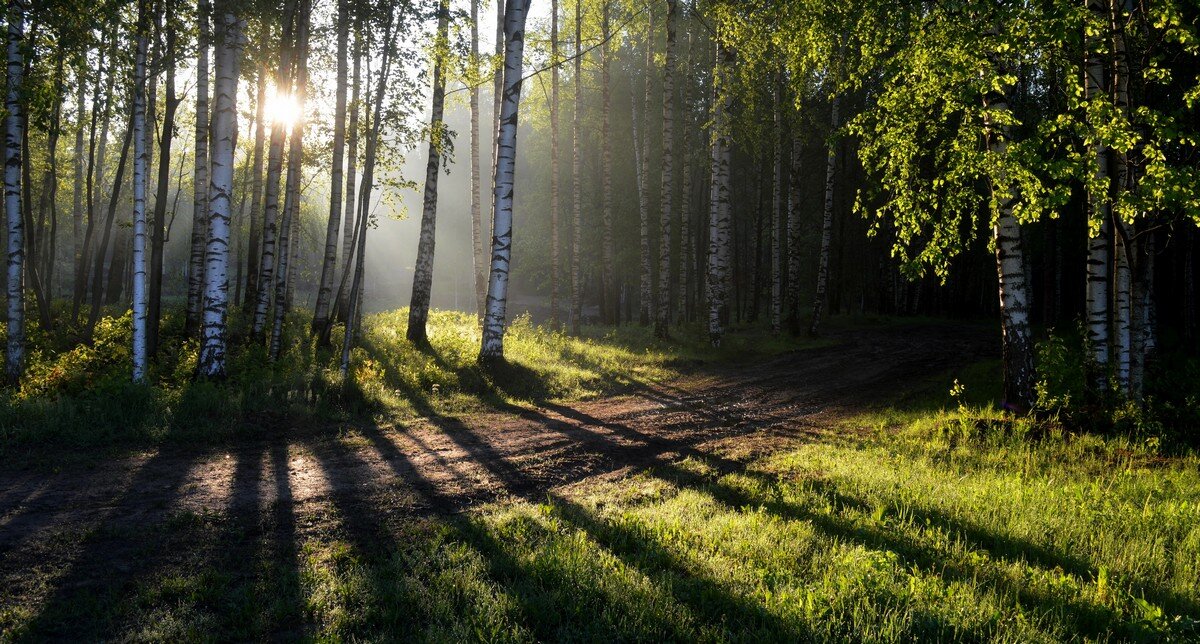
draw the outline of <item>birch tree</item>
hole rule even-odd
[[[176,4],[168,1],[165,18],[163,59],[166,66],[163,76],[164,89],[163,124],[159,142],[159,161],[157,176],[154,213],[151,225],[147,341],[147,352],[152,358],[157,352],[160,334],[164,260],[167,231],[166,225],[168,201],[170,197],[170,170],[175,131],[175,116],[183,98],[177,94],[175,80],[178,39],[175,16],[171,15]]]
[[[711,178],[708,221],[709,237],[706,286],[708,309],[707,329],[712,347],[719,347],[723,338],[730,272],[731,238],[731,208],[730,175],[731,156],[728,113],[732,103],[732,95],[727,86],[730,79],[730,68],[733,63],[733,53],[725,46],[718,43],[713,87],[712,128],[710,149],[711,157]]]
[[[602,319],[609,322],[618,321],[613,230],[612,193],[611,97],[610,59],[608,43],[611,36],[610,15],[610,2],[603,0],[600,5],[602,13],[601,20],[602,38],[598,54],[600,58],[602,103],[601,116],[601,166],[602,178],[601,205],[602,223],[601,260],[602,267],[601,302],[604,308]]]
[[[831,97],[831,133],[827,148],[823,214],[819,254],[816,291],[813,302],[813,311],[808,333],[813,336],[818,335],[824,307],[826,302],[829,277],[830,251],[832,243],[833,205],[836,172],[836,135],[839,124],[839,113],[840,97],[835,95]]]
[[[252,335],[260,340],[263,336],[271,303],[274,282],[274,272],[276,260],[277,230],[280,201],[279,194],[283,160],[283,148],[287,126],[275,114],[273,119],[269,143],[263,215],[263,233],[258,285],[252,327]],[[280,44],[280,59],[275,81],[276,92],[289,92],[292,64],[292,38],[294,26],[295,2],[287,2],[284,6]]]
[[[783,168],[783,160],[782,79],[777,79],[773,102],[774,124],[772,141],[774,170],[773,177],[771,223],[771,294],[770,327],[773,334],[778,334],[782,327],[783,289],[783,255],[785,247],[782,237],[784,233],[783,210],[783,199],[785,178]]]
[[[314,332],[326,327],[330,311],[332,290],[336,274],[339,229],[341,225],[341,212],[344,180],[343,176],[347,90],[347,57],[349,30],[349,0],[338,0],[336,80],[334,124],[330,192],[330,211],[327,223],[323,261],[312,326]],[[322,343],[327,342],[328,338],[321,338]]]
[[[575,16],[575,46],[573,88],[575,97],[572,121],[572,236],[570,322],[571,333],[577,336],[581,334],[582,300],[582,286],[580,257],[582,249],[581,237],[582,183],[580,140],[581,136],[582,91],[582,24],[583,2],[577,0]]]
[[[196,70],[196,100],[193,199],[193,214],[188,273],[186,329],[189,336],[195,335],[199,328],[201,315],[205,246],[205,232],[208,220],[209,150],[208,130],[209,120],[209,50],[211,37],[210,30],[210,0],[197,0],[197,19],[199,28]]]
[[[550,116],[551,140],[550,194],[551,228],[551,294],[550,303],[552,328],[558,329],[560,325],[559,312],[559,277],[560,267],[559,246],[560,242],[559,191],[559,41],[558,15],[559,5],[558,0],[551,0],[551,51],[550,55],[551,75]]]
[[[487,269],[482,228],[483,222],[481,191],[482,187],[480,155],[480,129],[481,111],[479,82],[472,82],[470,91],[471,187],[472,272],[477,316],[482,320],[487,284]],[[470,28],[471,50],[471,70],[478,70],[480,61],[479,40],[479,0],[471,0],[471,24]]]
[[[667,0],[666,33],[666,51],[663,75],[662,181],[661,194],[658,293],[655,322],[655,337],[668,338],[670,319],[670,296],[671,234],[674,191],[674,158],[673,154],[675,105],[674,94],[674,69],[676,58],[676,28],[677,0]]]
[[[205,263],[202,333],[198,365],[198,375],[207,378],[223,378],[226,374],[227,328],[226,321],[229,303],[229,260],[231,209],[233,185],[235,140],[237,129],[237,93],[242,44],[243,20],[235,14],[235,0],[219,0],[219,29],[216,41],[215,56],[216,61],[212,131],[213,138],[211,184],[208,192],[210,201]]]
[[[1102,138],[1096,137],[1090,151],[1093,165],[1091,178],[1087,183],[1088,228],[1089,232],[1086,283],[1086,330],[1094,368],[1093,383],[1102,390],[1107,385],[1109,354],[1109,285],[1111,230],[1111,213],[1108,197],[1111,182],[1108,170],[1109,151]],[[1090,110],[1094,103],[1099,108],[1103,99],[1106,78],[1100,26],[1107,23],[1104,0],[1085,0],[1087,11],[1093,15],[1095,25],[1085,28],[1088,35],[1085,42],[1085,96]]]
[[[146,104],[145,86],[146,82],[147,23],[145,0],[139,1],[139,14],[135,54],[132,125],[134,141],[133,202],[133,267],[132,330],[132,381],[139,384],[145,381],[147,364],[147,330],[148,302],[146,248],[146,217],[147,141],[144,133]]]
[[[525,26],[531,0],[508,0],[505,10],[505,26],[504,87],[499,129],[497,135],[497,152],[493,184],[494,203],[492,228],[493,232],[491,269],[479,360],[484,363],[503,361],[503,344],[511,254],[514,175],[517,144],[518,111],[521,97]]]
[[[427,324],[432,289],[438,192],[438,181],[441,162],[441,152],[446,134],[443,119],[445,91],[445,58],[449,48],[448,30],[450,9],[449,0],[439,0],[437,32],[432,55],[433,73],[432,100],[429,134],[430,139],[428,152],[421,224],[406,338],[419,346],[428,345]]]
[[[643,114],[646,119],[646,125],[642,129],[643,140],[638,140],[635,128],[634,145],[640,153],[640,160],[637,164],[638,171],[639,219],[639,324],[646,326],[650,324],[653,305],[652,276],[649,232],[650,222],[649,154],[651,143],[649,119],[653,104],[652,95],[652,87],[654,36],[653,8],[648,6],[645,43],[644,84],[644,107]],[[633,126],[637,127],[637,119],[635,115]]]
[[[21,172],[23,163],[22,150],[23,130],[21,97],[23,74],[25,64],[22,50],[24,46],[24,23],[26,8],[24,0],[9,0],[7,8],[7,84],[5,98],[5,207],[7,223],[7,316],[6,377],[10,384],[18,385],[23,374],[25,350],[25,333],[23,281],[25,252],[24,243],[24,219],[21,200],[22,188]]]
[[[255,105],[254,140],[250,173],[251,198],[248,248],[246,260],[246,277],[245,286],[246,298],[243,306],[252,313],[257,300],[257,296],[262,234],[262,210],[264,155],[266,144],[266,124],[265,111],[268,68],[266,63],[261,63],[257,70],[257,89]]]

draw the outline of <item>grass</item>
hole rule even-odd
[[[285,505],[207,514],[179,513],[147,535],[154,563],[117,576],[104,588],[52,592],[60,578],[29,582],[50,597],[0,612],[0,639],[23,641],[51,635],[139,640],[253,639],[467,641],[999,641],[1196,641],[1200,636],[1200,458],[1193,452],[1168,457],[1134,439],[1073,434],[1053,425],[1005,416],[984,406],[997,364],[981,363],[948,377],[940,374],[876,411],[841,419],[813,439],[740,460],[736,453],[694,456],[615,480],[586,482],[543,498],[493,504],[452,516],[391,514],[385,498],[329,499],[300,513]],[[320,465],[355,454],[351,436],[313,448]],[[570,374],[562,390],[578,392],[586,380]]]
[[[339,350],[316,347],[307,334],[307,315],[296,312],[288,322],[283,355],[272,365],[262,347],[247,341],[248,321],[238,311],[230,321],[232,348],[226,382],[194,381],[198,346],[184,337],[181,311],[171,311],[164,322],[164,343],[146,386],[130,384],[130,317],[102,318],[91,344],[75,345],[33,327],[28,371],[20,389],[0,389],[0,455],[33,451],[50,454],[130,450],[169,443],[216,444],[261,436],[281,428],[323,427],[345,420],[395,419],[435,413],[466,413],[546,401],[569,402],[617,392],[641,383],[663,381],[705,364],[736,362],[818,345],[825,341],[774,335],[757,326],[733,327],[720,350],[710,348],[698,324],[674,328],[672,339],[660,340],[644,327],[587,327],[579,338],[532,324],[527,316],[512,321],[505,339],[507,363],[485,371],[475,363],[481,336],[477,320],[469,314],[435,310],[429,318],[431,347],[422,350],[406,340],[407,309],[367,316],[360,345],[352,352],[353,387],[345,387],[338,370]]]

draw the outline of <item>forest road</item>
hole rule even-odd
[[[247,538],[284,529],[296,537],[338,529],[336,522],[355,515],[386,522],[389,517],[454,514],[486,502],[511,498],[539,500],[596,477],[617,477],[687,458],[701,459],[718,468],[735,469],[751,457],[812,439],[848,414],[890,402],[952,369],[995,356],[999,344],[994,332],[976,325],[912,323],[832,332],[830,345],[787,353],[764,361],[705,369],[667,383],[638,385],[630,393],[569,405],[548,404],[455,417],[437,416],[382,425],[349,425],[334,431],[279,432],[278,436],[211,450],[165,448],[153,453],[53,472],[41,468],[0,472],[0,608],[27,600],[37,585],[68,574],[70,584],[110,583],[114,568],[128,572],[163,554],[168,533],[180,525],[208,524],[213,530],[234,530]],[[29,575],[34,566],[46,574]]]

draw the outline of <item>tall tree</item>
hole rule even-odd
[[[783,292],[783,254],[785,246],[783,239],[783,200],[785,179],[783,160],[783,119],[782,78],[778,78],[776,84],[773,103],[774,125],[772,136],[774,168],[772,194],[770,263],[771,293],[770,326],[772,333],[778,334],[781,330],[782,324]]]
[[[351,98],[349,106],[346,164],[345,207],[342,256],[342,278],[339,283],[348,284],[346,276],[354,270],[351,261],[354,252],[354,227],[358,219],[354,216],[356,206],[359,202],[356,197],[357,166],[359,145],[361,72],[364,47],[361,30],[356,22],[351,81]],[[339,286],[334,306],[337,316],[343,320],[348,319],[345,289]],[[331,329],[331,323],[327,323],[326,328]]]
[[[132,380],[138,384],[145,381],[147,367],[147,334],[148,300],[146,256],[146,222],[147,140],[145,136],[146,97],[147,15],[146,0],[140,0],[135,59],[132,121],[134,153],[133,188],[133,249]]]
[[[472,82],[470,91],[471,135],[471,208],[473,280],[477,314],[482,320],[487,283],[487,266],[482,228],[483,222],[481,197],[480,130],[481,111],[480,102],[480,87],[478,82]],[[471,0],[471,25],[470,29],[471,47],[471,67],[473,71],[479,69],[479,0]]]
[[[612,200],[612,153],[611,136],[611,89],[609,43],[611,37],[610,12],[610,4],[608,0],[603,0],[600,4],[602,14],[601,18],[602,38],[599,50],[601,78],[602,107],[601,112],[601,154],[602,178],[601,206],[602,220],[601,261],[602,266],[601,289],[602,319],[611,323],[619,320],[615,271]]]
[[[837,143],[836,136],[839,125],[839,114],[840,96],[835,95],[831,96],[831,132],[827,147],[824,205],[818,264],[816,292],[814,296],[812,317],[809,328],[809,335],[818,335],[824,307],[826,302],[829,279],[830,251],[832,244],[832,233]]]
[[[583,3],[577,0],[575,15],[575,46],[573,88],[574,94],[574,106],[572,120],[572,232],[570,326],[572,334],[577,335],[581,334],[582,302],[582,277],[581,273],[582,189],[580,140],[581,136],[582,92],[582,27]]]
[[[526,20],[531,0],[507,0],[505,11],[505,43],[503,97],[497,141],[498,152],[493,182],[493,233],[491,269],[479,360],[484,363],[503,360],[503,339],[507,301],[507,290],[511,257],[513,195],[518,119],[522,82],[522,71]]]
[[[551,165],[550,169],[551,193],[550,203],[551,219],[551,273],[550,277],[551,285],[551,326],[557,330],[560,325],[559,313],[560,303],[559,282],[560,262],[559,249],[560,245],[559,178],[559,38],[558,18],[559,0],[551,0],[551,52],[550,56],[551,74],[550,118],[551,136]]]
[[[801,267],[800,245],[802,238],[800,222],[802,209],[802,178],[801,167],[803,155],[803,146],[801,138],[793,133],[791,140],[791,162],[789,187],[786,249],[788,282],[789,287],[787,295],[788,323],[790,333],[797,336],[800,332],[800,295],[799,290]]]
[[[159,344],[165,246],[168,231],[166,227],[167,204],[170,197],[170,164],[175,133],[175,115],[184,97],[177,95],[175,83],[176,59],[178,40],[176,22],[174,14],[175,2],[168,1],[164,29],[163,60],[165,64],[164,85],[163,125],[159,140],[159,158],[154,211],[151,228],[147,334],[147,353],[152,357],[156,354]]]
[[[266,183],[264,190],[263,233],[258,285],[251,333],[260,340],[263,336],[271,303],[277,251],[277,231],[280,201],[279,194],[283,160],[283,148],[286,132],[286,124],[275,114],[272,121],[268,152]],[[284,3],[280,44],[280,59],[275,81],[275,92],[285,95],[289,92],[292,66],[292,40],[296,5],[300,0]]]
[[[252,311],[257,301],[257,290],[259,286],[258,274],[261,260],[263,181],[264,157],[267,123],[265,117],[265,108],[267,93],[267,82],[268,68],[264,61],[257,68],[257,90],[255,103],[254,132],[254,146],[252,154],[252,165],[250,170],[251,196],[249,234],[246,262],[245,301],[243,306]]]
[[[23,162],[21,143],[23,138],[21,93],[24,67],[24,20],[27,9],[24,0],[8,0],[6,20],[8,24],[5,111],[5,206],[7,222],[7,319],[6,376],[9,384],[18,385],[23,372],[25,349],[24,298],[23,283],[25,252],[24,241],[24,220],[21,200],[22,188],[21,174]]]
[[[653,104],[652,91],[654,36],[653,5],[648,5],[646,10],[647,18],[645,45],[644,84],[644,105],[643,116],[646,120],[642,131],[643,139],[639,140],[636,134],[637,116],[634,117],[634,145],[640,152],[640,160],[637,165],[639,178],[639,266],[639,324],[646,326],[650,324],[653,305],[652,274],[650,247],[650,201],[649,162],[651,142],[649,119]]]
[[[434,43],[432,101],[429,133],[430,137],[420,232],[407,330],[407,338],[416,345],[428,345],[428,338],[426,326],[430,304],[432,287],[438,193],[438,180],[441,162],[441,152],[446,136],[443,118],[445,90],[445,59],[449,45],[448,30],[450,9],[449,0],[440,0],[438,9],[437,35]]]
[[[708,316],[707,325],[710,343],[715,347],[719,347],[724,335],[724,327],[727,310],[731,247],[731,188],[730,183],[731,147],[729,128],[729,113],[732,103],[732,93],[728,87],[733,63],[733,53],[724,45],[718,43],[713,88],[711,150],[711,173],[708,233],[709,238],[706,287],[708,304]]]
[[[1108,164],[1109,150],[1100,137],[1096,137],[1091,150],[1093,173],[1088,183],[1088,246],[1086,296],[1086,328],[1094,369],[1093,380],[1097,387],[1104,388],[1107,383],[1109,355],[1109,285],[1111,230],[1111,209],[1108,201],[1111,188]],[[1107,9],[1104,5],[1105,0],[1084,0],[1095,24],[1086,30],[1085,53],[1085,93],[1089,103],[1102,101],[1106,84],[1103,39],[1099,37],[1107,23]]]
[[[212,172],[208,193],[210,202],[206,246],[202,327],[198,369],[199,375],[206,378],[223,378],[226,374],[227,326],[226,321],[229,303],[229,255],[235,147],[237,130],[237,97],[242,47],[243,20],[236,14],[237,0],[218,0],[218,30],[215,49],[216,62],[212,127]]]
[[[188,281],[186,323],[187,335],[192,336],[198,332],[201,318],[206,229],[208,220],[209,150],[208,130],[209,122],[209,49],[211,45],[211,9],[209,0],[197,0],[197,18],[199,29],[197,48],[197,68],[194,167],[193,198],[193,216],[188,271]]]
[[[330,211],[327,224],[325,246],[320,280],[312,325],[314,331],[325,328],[330,313],[331,295],[336,274],[339,227],[341,223],[346,110],[347,92],[347,57],[349,30],[349,0],[338,0],[337,33],[337,47],[335,105],[330,196]],[[327,337],[321,337],[322,344],[329,342]]]
[[[670,311],[670,285],[672,209],[675,189],[673,159],[675,103],[674,96],[674,70],[676,58],[676,28],[677,0],[667,0],[666,35],[666,53],[663,71],[662,182],[661,194],[658,293],[655,332],[656,337],[665,338],[669,335]]]

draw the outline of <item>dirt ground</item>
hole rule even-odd
[[[482,503],[508,498],[538,499],[595,478],[619,476],[693,456],[731,468],[761,453],[781,449],[825,431],[846,414],[888,402],[925,379],[993,355],[998,345],[987,331],[973,326],[915,325],[841,332],[830,346],[794,352],[763,362],[704,370],[665,384],[644,387],[626,394],[571,405],[547,405],[459,417],[435,417],[389,424],[331,427],[326,431],[272,432],[273,437],[219,450],[172,448],[78,468],[6,467],[0,474],[0,611],[48,594],[59,596],[136,571],[153,547],[151,527],[186,516],[220,515],[246,531],[287,529],[298,534],[323,529],[321,517],[333,506],[344,512],[358,508],[402,516],[458,513]]]

